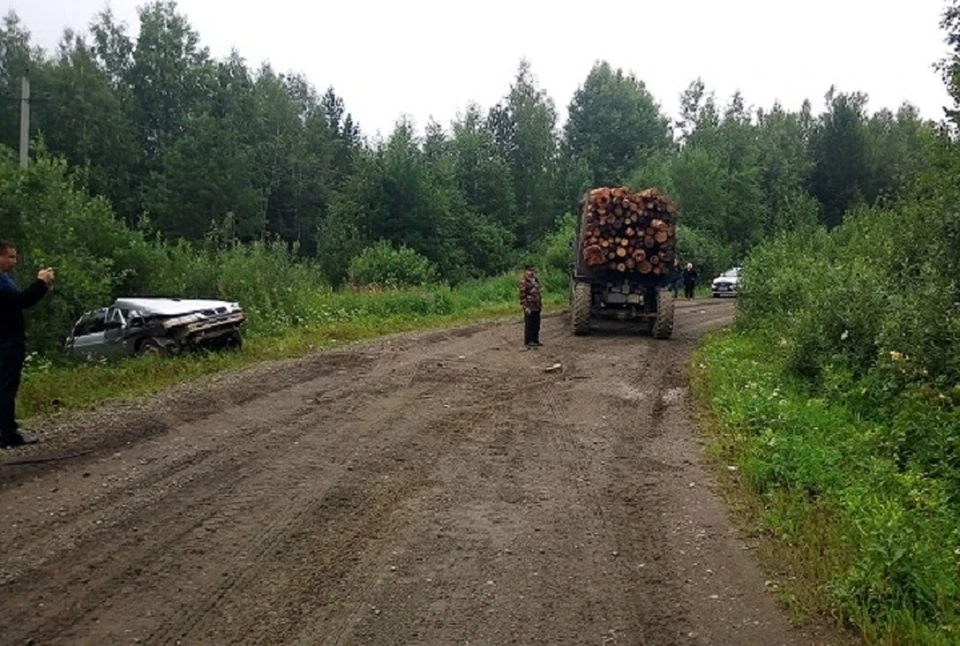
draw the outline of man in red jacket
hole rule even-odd
[[[25,358],[25,323],[22,311],[40,302],[54,280],[54,271],[50,268],[41,270],[33,283],[22,292],[8,273],[17,265],[17,251],[14,243],[0,240],[0,449],[35,443],[37,438],[21,434],[16,420],[15,404]]]
[[[528,264],[525,268],[524,275],[519,284],[519,293],[520,303],[524,312],[524,343],[528,349],[542,346],[539,339],[542,300],[540,284],[536,277],[534,267]]]

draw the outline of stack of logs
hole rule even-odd
[[[621,272],[638,271],[642,274],[661,275],[668,272],[675,258],[677,207],[654,187],[634,194],[627,187],[609,188],[605,187],[592,190],[586,198],[581,216],[581,238],[580,254],[590,267]]]

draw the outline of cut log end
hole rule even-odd
[[[582,256],[588,265],[620,272],[637,271],[646,274],[662,275],[668,272],[675,256],[676,236],[676,206],[654,187],[635,193],[625,186],[594,188],[582,204]]]

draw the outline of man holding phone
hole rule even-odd
[[[21,434],[16,420],[15,403],[25,359],[25,324],[23,310],[37,304],[48,291],[54,280],[53,268],[42,269],[33,283],[22,292],[9,274],[17,264],[17,249],[14,243],[0,239],[0,448],[8,448],[37,442],[37,438]]]

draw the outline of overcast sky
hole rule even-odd
[[[918,106],[925,117],[939,119],[950,100],[932,66],[946,51],[938,24],[943,0],[801,0],[613,0],[571,4],[569,12],[558,10],[562,3],[530,0],[489,0],[469,3],[452,0],[249,1],[241,0],[180,0],[178,5],[216,58],[236,48],[252,68],[268,60],[278,72],[300,71],[321,91],[332,84],[367,135],[388,133],[399,114],[408,114],[421,129],[431,115],[445,126],[472,100],[487,109],[506,93],[521,56],[529,59],[539,84],[553,97],[563,118],[572,95],[598,58],[638,74],[671,117],[676,114],[679,94],[698,75],[723,100],[739,88],[750,106],[768,106],[778,99],[788,108],[797,108],[808,97],[818,112],[831,83],[843,91],[861,90],[870,95],[870,109],[895,108],[906,100]],[[66,26],[85,31],[92,17],[109,3],[102,0],[3,0],[0,7],[13,7],[32,33],[35,41],[52,52]],[[115,15],[136,30],[138,0],[110,0]]]

